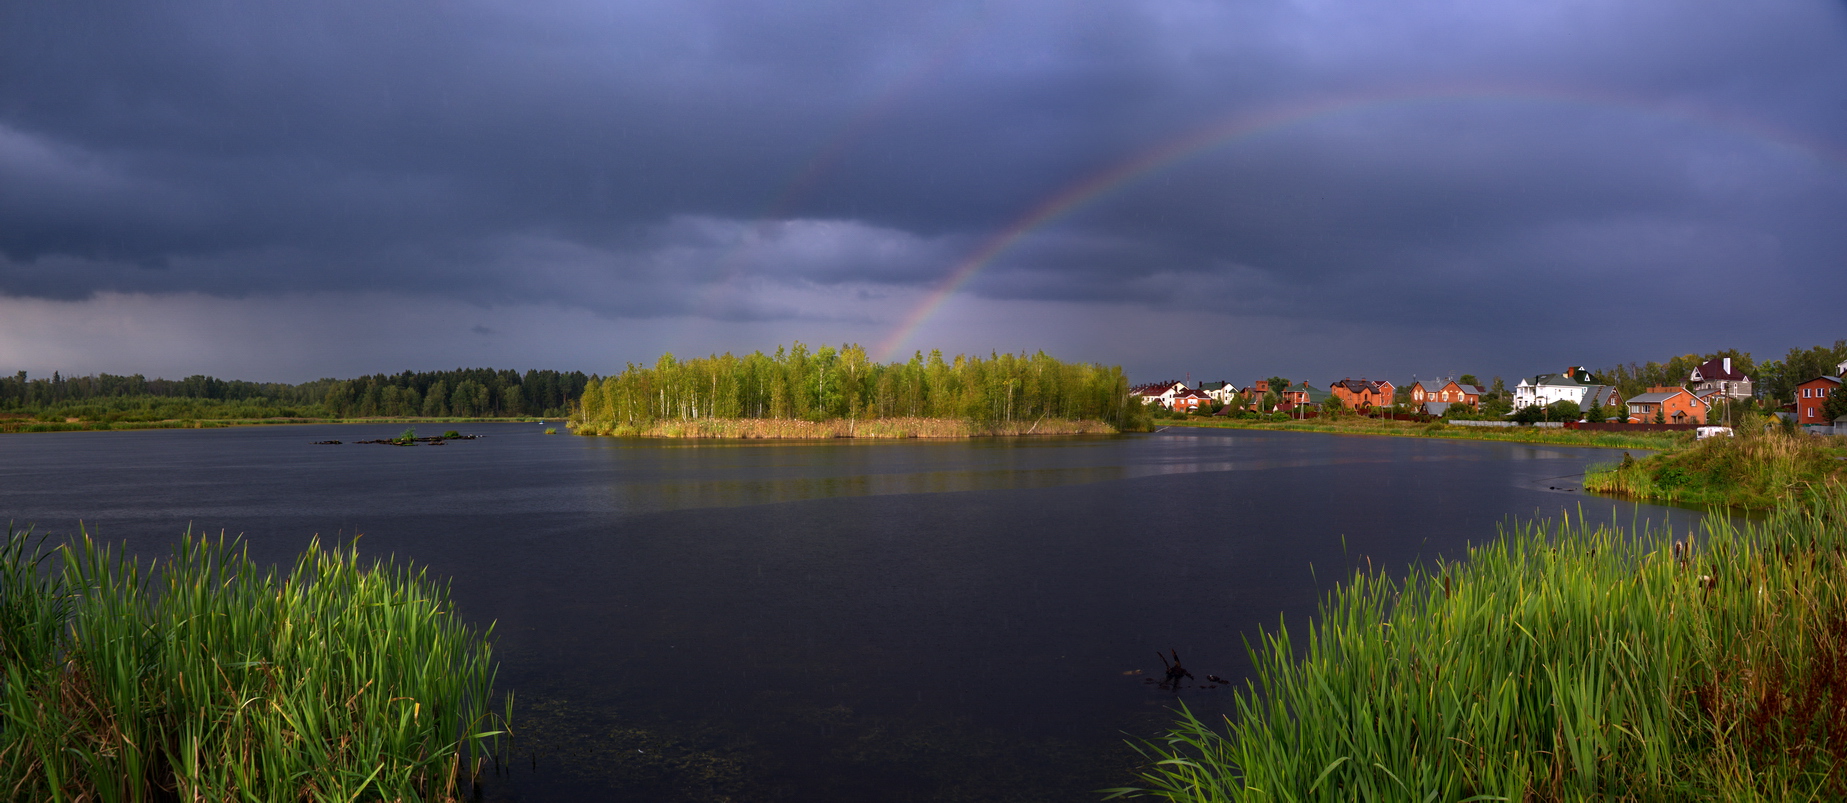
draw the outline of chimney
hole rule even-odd
[[[1728,377],[1732,372],[1731,361],[1732,363],[1731,357],[1725,357],[1723,360],[1723,371]]]

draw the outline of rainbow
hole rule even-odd
[[[1034,206],[955,265],[949,273],[873,350],[874,359],[888,361],[964,284],[1027,235],[1088,204],[1184,160],[1210,150],[1292,126],[1346,114],[1367,112],[1393,106],[1471,101],[1507,101],[1562,104],[1634,112],[1686,121],[1707,127],[1723,129],[1803,155],[1847,165],[1847,156],[1837,146],[1778,130],[1751,119],[1687,107],[1667,105],[1609,95],[1548,89],[1544,87],[1456,87],[1326,98],[1233,115],[1158,145],[1069,185]]]
[[[839,162],[907,100],[924,89],[956,63],[956,57],[970,48],[973,41],[992,27],[992,10],[982,6],[942,38],[925,59],[897,78],[853,114],[844,126],[824,143],[800,167],[781,190],[748,219],[756,221],[749,234],[742,235],[714,262],[723,278],[705,287],[695,304],[695,313],[689,320],[715,316],[721,295],[742,277],[752,252],[788,213],[815,190],[820,181],[835,170]]]

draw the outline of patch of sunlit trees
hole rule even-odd
[[[1141,404],[1130,399],[1128,381],[1119,366],[1064,362],[1041,353],[944,357],[940,351],[918,352],[908,361],[882,364],[870,360],[862,346],[821,347],[812,351],[799,342],[768,355],[758,351],[741,357],[728,354],[683,360],[666,353],[652,366],[629,365],[623,372],[586,385],[576,418],[604,426],[643,428],[660,421],[711,418],[807,419],[950,418],[985,424],[1031,422],[1043,419],[1100,420],[1122,429],[1137,428],[1146,416]]]

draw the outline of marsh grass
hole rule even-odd
[[[1584,485],[1587,490],[1640,500],[1767,509],[1811,487],[1847,481],[1847,464],[1838,459],[1847,454],[1841,439],[1771,432],[1731,438],[1712,438],[1638,460],[1630,459],[1615,465],[1597,467],[1587,473]]]
[[[1018,422],[981,425],[960,419],[899,417],[858,420],[834,419],[819,422],[795,419],[747,418],[712,418],[659,421],[645,428],[581,424],[573,431],[577,434],[672,438],[793,439],[866,438],[879,439],[934,438],[961,438],[999,436],[1096,434],[1114,434],[1118,431],[1107,423],[1091,420],[1044,419],[1036,422]]]
[[[1847,797],[1847,494],[1839,487],[1818,490],[1741,529],[1711,518],[1706,542],[1682,552],[1663,529],[1592,527],[1578,520],[1516,524],[1491,543],[1471,548],[1465,561],[1412,570],[1403,581],[1361,572],[1330,596],[1301,644],[1280,626],[1251,647],[1255,668],[1226,722],[1209,725],[1182,708],[1171,733],[1141,747],[1148,761],[1137,788],[1110,790],[1111,797],[1149,795],[1178,801],[1811,800]]]
[[[459,800],[501,736],[511,700],[497,714],[490,703],[495,672],[488,636],[456,618],[446,591],[420,571],[361,561],[354,549],[310,546],[286,576],[256,567],[238,542],[185,535],[168,558],[145,567],[87,538],[49,553],[25,533],[10,532],[0,559],[0,653],[5,669],[0,711],[0,799],[43,801],[288,801]]]

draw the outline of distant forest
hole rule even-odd
[[[64,420],[137,422],[198,419],[421,417],[438,418],[564,416],[592,378],[581,372],[495,370],[483,368],[373,375],[352,379],[325,379],[299,384],[245,382],[198,375],[179,380],[105,374],[67,378],[56,372],[49,378],[29,378],[25,371],[0,379],[0,412],[58,422]]]
[[[1128,382],[1120,367],[1063,362],[1041,353],[1031,355],[993,354],[987,358],[960,356],[947,361],[940,351],[914,355],[908,362],[875,363],[860,346],[821,347],[811,352],[800,342],[769,355],[757,352],[741,357],[728,354],[683,360],[664,354],[653,367],[630,365],[622,372],[585,387],[579,419],[613,431],[640,430],[662,420],[716,418],[803,419],[954,418],[986,425],[1036,421],[1040,419],[1099,420],[1127,430],[1147,416],[1142,404],[1130,399]]]

